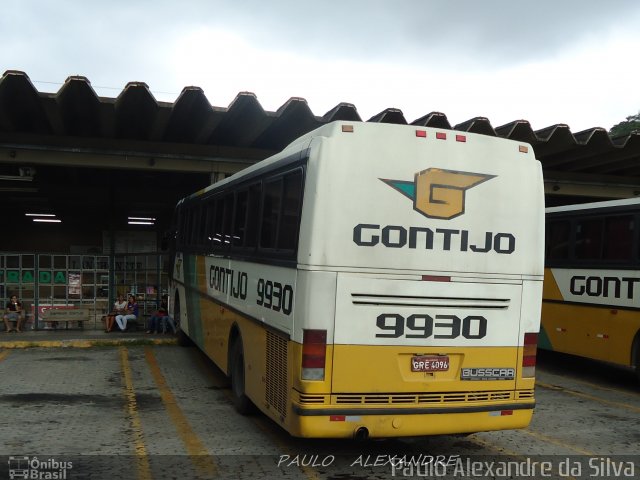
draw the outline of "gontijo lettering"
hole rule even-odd
[[[389,248],[401,248],[435,250],[487,253],[491,251],[502,254],[512,254],[515,250],[516,240],[514,234],[498,232],[486,232],[476,240],[470,241],[470,232],[466,230],[444,229],[434,229],[423,227],[406,227],[395,225],[388,225],[383,227],[377,224],[357,224],[353,230],[353,240],[357,245],[370,247],[380,245]]]
[[[209,287],[221,293],[228,293],[235,298],[246,299],[247,295],[248,276],[246,272],[237,272],[231,269],[212,265],[209,270]]]
[[[607,276],[603,277],[595,276],[578,276],[571,277],[570,284],[570,290],[573,295],[585,295],[593,297],[607,297],[632,299],[634,295],[635,284],[640,282],[640,278],[636,277],[619,277]]]

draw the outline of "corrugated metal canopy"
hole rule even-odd
[[[129,82],[116,98],[99,97],[86,77],[70,76],[56,93],[39,92],[24,72],[8,70],[0,77],[0,168],[36,165],[41,173],[52,167],[84,169],[136,170],[201,174],[204,180],[179,185],[176,195],[181,195],[209,182],[209,175],[217,173],[230,174],[276,152],[301,135],[323,124],[336,120],[363,121],[354,105],[342,102],[321,117],[313,114],[304,98],[291,98],[275,112],[265,111],[253,93],[240,92],[227,108],[211,105],[200,87],[185,87],[174,102],[158,102],[144,82]],[[527,120],[517,120],[495,128],[485,117],[473,118],[452,127],[445,114],[433,111],[409,123],[400,110],[389,108],[365,121],[434,127],[440,129],[452,129],[511,139],[531,143],[544,169],[548,204],[570,203],[576,199],[586,200],[629,197],[640,194],[640,131],[620,138],[611,138],[603,127],[573,133],[567,125],[560,124],[534,131]],[[179,175],[173,175],[173,181],[179,184]]]
[[[116,98],[98,97],[87,78],[79,76],[70,76],[56,93],[38,92],[25,72],[5,71],[0,81],[0,134],[6,139],[8,134],[52,135],[58,137],[74,137],[100,139],[231,147],[268,151],[280,150],[297,137],[323,124],[337,120],[362,121],[354,105],[342,102],[321,117],[314,115],[304,98],[291,98],[275,112],[266,112],[252,92],[240,92],[227,108],[212,106],[200,87],[185,87],[175,102],[158,102],[144,82],[129,82]],[[473,118],[452,127],[444,113],[431,112],[411,122],[416,125],[459,130],[529,142],[546,169],[569,172],[603,173],[617,175],[640,175],[640,133],[636,132],[621,138],[612,139],[603,128],[598,127],[575,133],[562,123],[534,131],[526,120],[519,120],[494,128],[486,117]],[[373,122],[409,124],[400,110],[389,108],[367,120]]]

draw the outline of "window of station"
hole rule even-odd
[[[17,295],[24,307],[27,315],[27,328],[38,328],[34,321],[36,308],[57,305],[80,305],[87,306],[95,312],[101,312],[108,302],[109,288],[109,257],[97,256],[41,254],[0,254],[0,300],[4,302],[9,295]]]

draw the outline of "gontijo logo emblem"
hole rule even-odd
[[[449,220],[465,213],[465,194],[467,190],[495,177],[494,175],[430,168],[415,174],[414,182],[399,180],[379,179],[387,184],[414,202],[414,209],[426,217]]]

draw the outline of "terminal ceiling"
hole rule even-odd
[[[322,116],[316,116],[303,98],[291,98],[275,112],[264,111],[254,93],[240,92],[228,107],[212,106],[200,87],[185,87],[175,102],[157,102],[145,83],[131,82],[115,98],[99,97],[85,77],[69,77],[56,93],[38,92],[25,72],[6,71],[0,79],[0,211],[4,218],[12,213],[22,218],[28,210],[48,208],[72,223],[86,224],[88,217],[119,229],[121,220],[128,215],[153,216],[158,219],[158,228],[166,228],[175,201],[217,179],[235,172],[275,153],[301,135],[333,120],[363,121],[354,105],[342,102]],[[452,126],[444,113],[432,112],[409,122],[399,109],[388,108],[366,121],[452,129],[528,142],[543,165],[548,205],[599,199],[625,198],[640,195],[640,132],[612,139],[605,129],[597,127],[573,133],[567,125],[560,124],[534,131],[527,120],[517,120],[501,126],[493,126],[487,118],[477,117]]]

